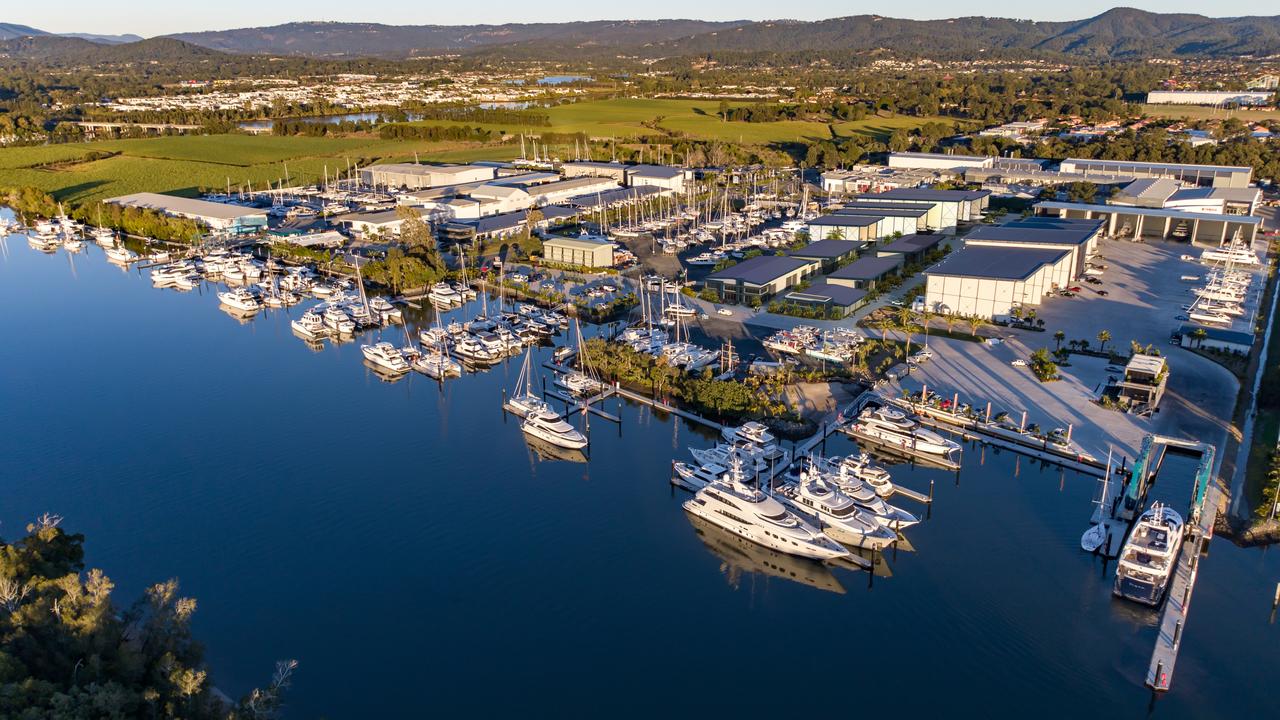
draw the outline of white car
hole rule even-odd
[[[932,359],[934,356],[931,350],[923,349],[913,354],[913,358],[920,362],[926,361]]]
[[[1027,361],[1022,359],[1016,359],[1011,362],[1011,366],[1018,367],[1024,367],[1028,366]]]
[[[733,311],[727,308],[720,308],[716,311],[719,315],[728,316],[733,316]]]

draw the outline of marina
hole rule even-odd
[[[768,549],[680,511],[689,494],[662,490],[673,458],[726,441],[726,426],[616,386],[578,399],[549,380],[576,368],[551,358],[557,347],[538,345],[445,384],[410,372],[389,383],[365,363],[361,345],[403,347],[406,332],[482,315],[479,299],[442,312],[402,304],[404,328],[391,324],[312,349],[293,332],[314,302],[256,312],[243,325],[209,309],[219,302],[206,282],[185,293],[152,286],[145,273],[100,262],[94,246],[79,256],[47,256],[11,245],[0,294],[19,287],[46,310],[40,321],[61,324],[52,336],[32,318],[7,317],[13,335],[46,334],[55,344],[110,342],[149,353],[157,342],[187,346],[199,359],[150,371],[146,381],[166,390],[149,399],[126,387],[101,386],[87,395],[80,376],[65,361],[35,366],[6,347],[8,363],[28,369],[41,388],[63,387],[48,412],[95,397],[83,421],[95,427],[96,474],[64,469],[17,492],[3,525],[16,524],[50,500],[106,541],[89,561],[118,566],[147,539],[202,548],[215,559],[206,570],[182,562],[175,548],[113,575],[125,588],[140,587],[166,565],[203,599],[197,628],[212,636],[236,637],[241,624],[219,582],[230,567],[268,588],[266,597],[306,618],[332,615],[328,606],[297,591],[332,560],[359,568],[346,537],[333,537],[329,526],[383,527],[395,541],[437,563],[436,570],[406,580],[431,607],[454,614],[453,630],[425,620],[399,630],[450,643],[465,658],[475,658],[511,646],[482,628],[506,607],[501,588],[516,577],[538,606],[554,607],[542,632],[587,652],[596,641],[579,628],[584,618],[620,631],[623,645],[639,657],[661,656],[658,639],[670,620],[653,612],[673,586],[692,601],[714,602],[738,622],[783,622],[796,612],[837,613],[855,592],[862,608],[889,618],[926,619],[894,642],[923,643],[947,626],[967,648],[963,657],[941,647],[934,659],[966,667],[953,682],[994,690],[1039,673],[1008,664],[1008,643],[1021,644],[1033,632],[1032,656],[1047,664],[1063,646],[1082,661],[1059,692],[1102,692],[1112,703],[1138,713],[1146,704],[1147,655],[1165,635],[1159,614],[1110,597],[1112,572],[1099,572],[1098,559],[1076,549],[1081,507],[1089,504],[1097,475],[1038,465],[999,446],[966,446],[951,469],[876,457],[893,476],[892,504],[915,497],[933,500],[896,541],[821,564]],[[530,384],[591,439],[587,452],[545,446],[510,423],[492,432],[500,398],[517,388],[523,355],[544,372]],[[345,664],[331,651],[307,641],[305,627],[249,627],[299,651],[315,677],[298,688],[295,707],[303,713],[344,707],[323,685],[346,682],[395,695],[384,677],[343,677]],[[1249,626],[1247,619],[1221,610],[1223,584],[1200,583],[1191,637],[1169,632],[1179,650],[1179,687],[1213,688],[1217,677],[1200,663],[1207,650],[1194,634]],[[288,568],[267,570],[250,541],[194,536],[188,528],[214,529],[186,508],[191,491],[226,528],[259,534],[301,512],[304,518],[279,549],[297,558]],[[479,569],[464,561],[466,542],[439,533],[484,518],[514,523],[498,535],[532,553],[537,570],[488,542]],[[32,435],[40,424],[9,427],[3,471],[10,477],[29,478],[32,454],[59,457],[51,438]],[[250,435],[234,452],[180,439],[207,436],[207,425],[243,415],[248,406],[272,436]],[[846,438],[833,418],[796,447],[796,456],[858,457],[865,449]],[[1205,573],[1230,573],[1235,587],[1257,585],[1259,598],[1272,591],[1238,560],[1250,551],[1218,547]],[[253,681],[241,669],[248,660],[234,647],[211,648],[210,660],[232,688]],[[346,577],[369,588],[391,612],[401,612],[400,588],[369,568]],[[1030,563],[1045,569],[1054,590],[1037,591],[1035,608],[1025,606],[1026,583],[1008,568]],[[111,501],[91,514],[86,503],[104,498],[99,484],[132,481],[146,503]],[[185,450],[146,458],[140,478],[125,432]],[[287,452],[335,432],[360,452],[305,456]],[[994,547],[973,535],[997,516],[1006,518],[1019,541]],[[1161,700],[1161,717],[1199,717],[1175,692]],[[995,696],[994,707],[1012,712],[1040,698],[1016,691]],[[148,531],[139,539],[94,518],[101,509]],[[652,640],[628,633],[610,619],[618,612],[641,621]],[[160,409],[183,395],[202,398],[197,414]],[[545,676],[516,683],[525,692],[542,693],[562,682]],[[468,586],[462,611],[442,591],[445,579]],[[465,686],[471,681],[432,661],[439,682]],[[616,418],[618,429],[587,431],[583,407],[592,418]],[[101,372],[126,375],[130,357],[107,357]],[[1260,638],[1243,642],[1243,652],[1266,658],[1269,648]],[[1266,695],[1234,697],[1238,708],[1266,707]],[[530,506],[557,519],[555,529],[523,515]],[[533,645],[514,648],[515,657],[532,661],[543,652]],[[103,315],[147,318],[136,325],[103,322]],[[125,405],[134,408],[126,425],[106,420]],[[570,548],[574,537],[592,537],[599,550]],[[764,489],[776,493],[791,479],[782,471]],[[610,611],[599,611],[600,583],[610,589]],[[1136,634],[1146,641],[1141,651],[1115,639]],[[474,499],[485,491],[498,502],[481,512]],[[729,641],[709,657],[730,660],[735,644]],[[815,667],[838,657],[829,651],[801,664]],[[366,653],[388,650],[372,638],[359,644]],[[1060,628],[1044,622],[1045,613],[1073,620]],[[596,568],[589,579],[573,572],[584,561]],[[367,472],[370,461],[384,465],[377,480]],[[869,638],[888,648],[889,638],[878,631]],[[905,647],[888,656],[909,663]],[[564,592],[584,596],[564,606]],[[362,620],[372,634],[385,626]],[[497,700],[487,707],[515,710]]]

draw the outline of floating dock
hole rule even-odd
[[[1209,444],[1154,437],[1154,443],[1200,453],[1200,463],[1197,469],[1183,543],[1178,556],[1160,621],[1159,629],[1146,678],[1146,684],[1154,690],[1163,692],[1169,689],[1177,659],[1201,560],[1210,542],[1220,500],[1219,491],[1213,482],[1214,472],[1215,448]]]

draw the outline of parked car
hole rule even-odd
[[[1028,364],[1026,360],[1020,359],[1016,359],[1011,361],[1011,365],[1015,367],[1026,367]]]
[[[719,315],[728,316],[733,316],[733,311],[727,308],[720,308],[716,311]]]
[[[1096,291],[1098,295],[1102,296],[1106,296],[1109,294],[1108,291],[1104,290],[1100,290]]]
[[[1102,280],[1097,277],[1089,276],[1085,278],[1085,282],[1096,285],[1102,284]]]
[[[1084,290],[1079,286],[1069,286],[1067,290],[1074,293],[1080,293]]]
[[[913,354],[909,360],[914,363],[921,363],[926,361],[932,359],[933,355],[932,351],[924,349]]]

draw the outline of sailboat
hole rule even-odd
[[[1097,505],[1092,518],[1093,525],[1082,535],[1080,543],[1083,550],[1090,553],[1095,552],[1107,541],[1107,528],[1104,521],[1107,511],[1105,505],[1107,501],[1112,458],[1109,452],[1106,470],[1102,480],[1102,489],[1099,498],[1092,503]]]
[[[583,343],[580,325],[575,317],[575,327],[578,338],[578,351],[579,365],[583,369],[557,375],[555,383],[575,395],[582,396],[592,395],[598,393],[604,389],[605,385],[592,376],[583,351]]]
[[[521,370],[511,394],[504,402],[504,409],[522,418],[548,409],[548,405],[544,400],[533,393],[532,386],[532,368],[531,361],[532,347],[526,352]]]

